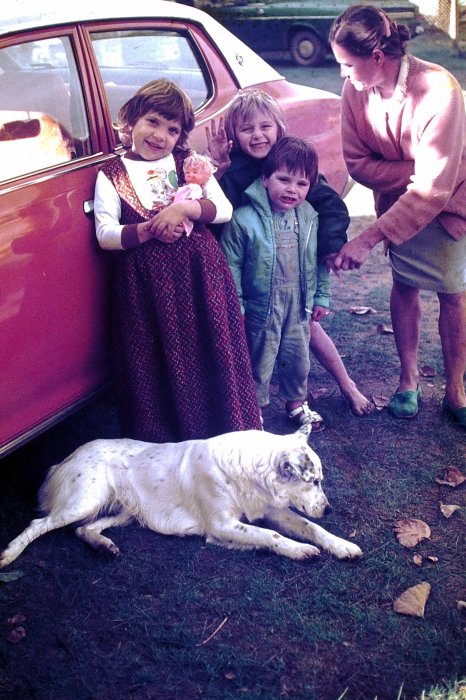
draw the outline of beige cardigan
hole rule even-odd
[[[378,220],[370,227],[396,244],[400,244],[412,237],[436,217],[452,237],[458,240],[466,234],[466,121],[464,100],[460,86],[454,77],[440,66],[426,62],[412,56],[405,56],[402,61],[398,83],[393,97],[387,101],[382,100],[376,89],[358,92],[347,79],[342,94],[342,132],[344,156],[350,173],[354,180],[373,190]]]

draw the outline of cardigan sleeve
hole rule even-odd
[[[368,188],[376,191],[385,192],[389,191],[400,192],[406,188],[414,172],[414,160],[387,160],[369,145],[370,137],[370,127],[365,116],[364,96],[356,91],[349,81],[345,81],[342,95],[342,137],[344,158],[350,175],[355,181]]]
[[[464,140],[465,118],[463,95],[459,86],[450,74],[443,70],[436,71],[424,78],[426,88],[420,98],[408,93],[407,99],[413,122],[411,131],[415,130],[416,141],[413,145],[414,159],[413,172],[404,192],[400,194],[389,209],[384,213],[368,228],[398,245],[413,237],[443,211],[456,190],[463,151],[459,146]],[[393,181],[386,177],[385,161],[378,170],[373,156],[366,153],[366,164],[368,173],[364,176],[369,187],[377,192],[390,185]],[[350,137],[348,149],[354,149],[354,140]],[[353,122],[352,132],[354,139],[355,117],[354,113],[351,118]],[[360,145],[359,150],[364,154],[364,146]]]

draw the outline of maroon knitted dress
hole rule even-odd
[[[117,253],[113,298],[113,335],[116,385],[121,424],[126,437],[156,442],[173,442],[190,439],[201,439],[236,430],[261,429],[260,418],[237,293],[227,262],[212,233],[202,224],[196,223],[191,234],[169,244],[151,240],[138,247]],[[142,207],[120,158],[104,165],[103,171],[114,185],[121,199],[121,224],[137,223],[151,218],[155,213]],[[179,183],[184,184],[182,165],[187,153],[174,155]]]

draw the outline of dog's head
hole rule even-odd
[[[275,485],[279,496],[288,498],[290,505],[309,517],[317,518],[322,516],[329,504],[322,488],[323,477],[321,460],[307,442],[310,431],[310,426],[303,426],[291,437],[295,438],[289,443],[289,447],[278,455],[276,468],[277,478]]]

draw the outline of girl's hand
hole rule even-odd
[[[184,233],[184,229],[182,224],[183,220],[186,216],[185,208],[182,203],[168,205],[145,224],[147,233],[150,238],[154,238],[166,243],[172,243],[179,239]]]
[[[210,128],[206,126],[205,130],[207,142],[207,150],[206,154],[210,157],[215,167],[223,174],[229,166],[231,162],[229,155],[233,146],[233,141],[228,140],[224,124],[224,118],[220,116],[217,128],[214,118],[210,123]],[[215,174],[217,178],[222,175]]]
[[[338,276],[339,278],[340,274],[340,268],[336,268],[334,264],[335,258],[336,258],[338,254],[336,253],[333,253],[329,254],[323,258],[323,263],[326,267],[326,268],[329,273],[332,272]]]
[[[311,316],[311,320],[316,322],[320,322],[321,321],[327,316],[329,312],[327,308],[321,306],[315,305],[313,309]]]

